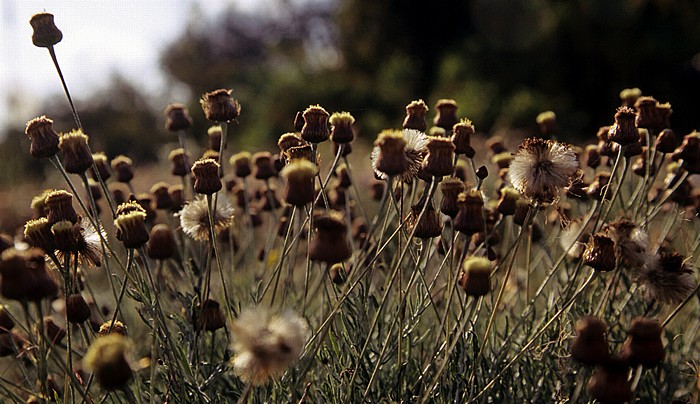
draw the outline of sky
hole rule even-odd
[[[47,49],[33,46],[31,41],[32,29],[28,21],[33,14],[44,11],[54,14],[55,23],[63,33],[63,40],[55,46],[56,53],[73,98],[80,100],[107,86],[111,75],[117,72],[148,91],[162,91],[165,85],[172,85],[159,67],[159,55],[161,50],[181,33],[192,18],[211,19],[228,7],[250,10],[263,7],[264,2],[253,0],[118,0],[0,0],[0,127],[22,124],[40,113],[42,101],[51,95],[62,94],[62,88]]]

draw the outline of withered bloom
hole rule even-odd
[[[481,193],[475,189],[463,192],[458,196],[458,204],[459,210],[454,220],[454,229],[469,236],[475,233],[484,231],[484,221],[483,210],[484,202]]]
[[[245,178],[251,174],[251,154],[246,151],[242,151],[231,156],[229,160],[230,165],[232,165],[234,169],[234,173],[237,177],[241,178]]]
[[[593,182],[587,187],[586,192],[588,196],[595,200],[602,201],[605,190],[609,183],[610,177],[610,173],[606,172],[598,172],[595,176]],[[612,192],[608,191],[606,196],[606,200],[609,200],[611,198]]]
[[[116,181],[124,183],[128,183],[132,180],[134,176],[134,172],[133,163],[132,159],[124,155],[118,155],[111,161],[111,165],[116,174]]]
[[[649,297],[665,304],[679,304],[696,288],[696,282],[693,269],[689,266],[687,261],[684,256],[676,252],[662,252],[650,258],[649,263],[644,268],[637,282],[642,286]]]
[[[236,119],[240,114],[240,110],[241,108],[239,102],[231,96],[233,90],[219,89],[214,91],[206,93],[201,98],[200,103],[207,119],[211,121],[220,122],[228,122]]]
[[[81,129],[76,129],[66,134],[62,134],[59,141],[59,147],[63,154],[63,164],[66,171],[72,174],[82,174],[93,165],[93,158],[88,146],[88,136],[84,134]]]
[[[131,201],[118,206],[114,223],[117,229],[116,234],[117,239],[123,242],[125,247],[136,249],[141,247],[149,240],[149,233],[145,225],[146,216],[146,212],[136,201]]]
[[[558,128],[556,113],[552,111],[546,111],[541,113],[537,115],[536,121],[540,129],[541,134],[546,138],[550,139],[556,136],[559,131],[559,126]]]
[[[421,132],[410,129],[404,129],[403,131],[391,130],[386,130],[379,134],[371,155],[372,165],[376,176],[381,179],[388,179],[389,176],[396,176],[403,181],[410,181],[418,172],[421,166],[422,161],[427,151],[427,136]]]
[[[190,128],[193,124],[193,120],[190,115],[188,109],[182,104],[173,103],[167,106],[165,112],[166,118],[165,127],[167,131],[174,132]]]
[[[451,175],[454,170],[454,163],[453,165],[455,147],[452,141],[446,138],[432,137],[428,137],[428,141],[426,145],[428,151],[422,163],[423,170],[428,174],[434,177],[441,177]]]
[[[72,294],[66,298],[66,317],[68,322],[75,323],[82,323],[88,320],[91,314],[90,308],[89,306],[81,294]]]
[[[25,238],[34,246],[42,249],[43,251],[52,253],[56,248],[56,243],[51,229],[51,225],[46,217],[40,217],[40,218],[27,221],[25,225],[24,234]]]
[[[527,198],[538,203],[553,203],[558,197],[559,190],[570,185],[574,179],[580,175],[578,160],[576,154],[568,145],[550,140],[546,140],[534,138],[527,138],[519,147],[509,166],[509,174],[513,187]]]
[[[0,273],[2,276],[2,282],[0,282],[0,294],[7,299],[21,301],[38,301],[47,298],[51,298],[55,296],[58,291],[58,286],[45,267],[45,255],[42,250],[35,248],[31,248],[27,250],[18,250],[14,248],[9,248],[3,252],[0,258]]]
[[[572,358],[581,363],[588,365],[601,365],[606,363],[611,356],[607,338],[607,333],[608,329],[606,323],[595,316],[585,316],[575,323],[575,328],[576,336],[572,342],[570,349]]]
[[[634,106],[635,102],[638,98],[642,96],[642,91],[638,88],[624,88],[619,94],[620,99],[623,106],[632,107]]]
[[[464,155],[469,158],[473,158],[475,154],[475,150],[470,145],[471,136],[475,134],[475,128],[471,121],[465,118],[453,126],[452,141],[455,147],[455,153],[459,155]]]
[[[312,161],[313,157],[313,150],[310,144],[306,144],[302,145],[289,148],[285,153],[287,161],[298,160],[303,159],[308,161]]]
[[[657,136],[655,143],[655,147],[657,152],[664,153],[673,153],[677,146],[677,140],[675,134],[673,130],[667,128],[661,131]]]
[[[108,335],[94,339],[83,359],[83,362],[87,370],[94,372],[96,380],[102,388],[109,391],[123,388],[127,385],[133,374],[132,367],[128,358],[132,345],[128,338],[118,333],[111,333]]]
[[[683,167],[691,174],[696,174],[700,173],[700,133],[694,131],[685,136],[680,146],[673,152],[672,157],[673,161],[683,160]]]
[[[330,139],[334,142],[340,144],[344,144],[352,142],[354,139],[354,134],[352,126],[355,121],[354,117],[348,112],[335,112],[330,116],[329,121],[331,128]]]
[[[197,331],[208,331],[212,332],[224,327],[226,322],[224,315],[220,307],[219,303],[212,299],[208,299],[199,307],[193,311],[193,323]]]
[[[286,153],[287,150],[293,147],[302,146],[307,144],[300,136],[298,133],[292,132],[288,132],[280,136],[277,143],[282,153]]]
[[[452,130],[453,126],[459,122],[459,119],[457,117],[456,112],[458,108],[456,101],[449,99],[441,99],[437,101],[435,108],[437,109],[437,114],[434,119],[434,125],[443,129],[446,131]]]
[[[181,226],[186,235],[198,241],[210,240],[210,225],[207,200],[201,196],[185,204],[185,205],[179,213]],[[229,228],[233,220],[233,209],[226,198],[220,198],[217,204],[216,210],[213,214],[214,218],[214,226],[215,234],[220,234],[224,231]]]
[[[301,130],[301,135],[302,139],[310,143],[320,143],[329,139],[328,123],[329,115],[327,111],[319,105],[311,105],[303,113],[304,125]]]
[[[612,239],[602,234],[595,234],[590,240],[583,254],[583,263],[593,268],[597,271],[605,272],[615,269],[616,265],[615,245]]]
[[[223,133],[221,126],[217,125],[210,127],[207,131],[208,138],[209,148],[210,149],[217,152],[221,152],[221,145]],[[224,144],[224,149],[226,146]]]
[[[101,180],[105,181],[111,177],[111,173],[110,164],[108,161],[107,156],[102,152],[98,152],[91,155],[93,156],[94,166],[91,168],[90,172],[93,180],[98,181],[98,173]],[[95,167],[98,170],[95,173]]]
[[[284,168],[281,173],[286,180],[283,197],[286,202],[295,206],[303,206],[313,201],[315,197],[315,192],[314,181],[317,170],[316,165],[304,159],[293,161]]]
[[[497,206],[498,212],[504,216],[514,215],[517,209],[517,203],[520,198],[520,193],[513,188],[509,187],[505,187],[499,190],[499,200]]]
[[[161,181],[154,184],[150,189],[150,194],[154,197],[156,209],[171,209],[173,204],[172,198],[169,193],[169,184]]]
[[[171,211],[175,212],[179,212],[185,204],[185,200],[183,188],[182,184],[176,184],[178,185],[173,185],[168,188],[168,192],[172,203]]]
[[[443,226],[439,215],[435,210],[431,203],[428,204],[419,223],[418,219],[423,208],[422,204],[413,205],[408,215],[407,230],[410,232],[414,232],[414,237],[422,239],[427,239],[440,236],[442,233]]]
[[[190,171],[188,163],[189,159],[183,148],[179,148],[171,151],[169,154],[168,158],[171,163],[171,175],[182,177],[187,176]]]
[[[175,256],[177,246],[172,232],[169,226],[164,224],[157,224],[151,229],[149,239],[146,246],[146,253],[151,259],[165,260]]]
[[[30,155],[35,158],[48,158],[53,156],[59,151],[59,136],[53,129],[53,121],[45,116],[41,116],[30,121],[26,125],[25,133],[30,138]]]
[[[351,257],[352,251],[351,244],[347,238],[347,226],[343,217],[342,213],[335,211],[330,212],[314,219],[313,223],[315,235],[309,247],[308,258],[314,261],[319,261],[331,264],[344,261]]]
[[[587,386],[588,391],[594,399],[602,403],[621,403],[628,402],[631,398],[632,394],[631,389],[631,382],[628,380],[629,366],[625,360],[616,357],[612,357],[606,362],[596,366]]]
[[[608,135],[608,140],[624,146],[637,142],[639,139],[639,131],[635,125],[636,113],[632,108],[626,107],[619,107],[615,115],[615,123],[609,128]]]
[[[78,262],[91,267],[100,267],[102,261],[101,238],[99,233],[90,222],[80,217],[77,223],[73,224],[68,221],[64,221],[58,222],[51,226],[50,230],[53,235],[53,248],[58,251],[58,257],[61,261],[66,254],[71,253],[78,255]],[[102,237],[106,237],[103,230]],[[31,229],[25,228],[26,231]],[[53,252],[53,250],[44,250],[49,251]]]
[[[627,219],[619,219],[604,225],[605,234],[614,241],[616,257],[622,264],[634,269],[640,269],[647,263],[648,257],[647,253],[649,245],[649,237],[647,233],[633,222]]]
[[[252,160],[254,167],[253,173],[256,179],[266,180],[273,177],[277,174],[272,165],[272,157],[271,153],[264,151],[266,152],[258,152],[253,155]]]
[[[33,29],[32,41],[35,46],[49,48],[61,41],[63,37],[62,33],[55,24],[53,14],[42,12],[33,15],[29,22]]]
[[[73,195],[65,190],[56,190],[47,194],[45,198],[45,210],[46,208],[48,222],[52,225],[60,221],[68,221],[74,224],[78,222],[78,215],[72,205]]]
[[[194,191],[200,194],[211,195],[222,189],[223,185],[218,174],[219,170],[219,164],[214,159],[204,158],[195,162],[192,167],[192,172],[195,180],[194,185]]]
[[[467,295],[477,297],[486,295],[490,290],[490,274],[492,269],[492,265],[488,259],[482,257],[470,256],[464,260],[462,267],[462,271],[458,280],[459,284]]]
[[[411,101],[406,107],[406,116],[403,122],[403,129],[412,129],[424,132],[427,130],[426,114],[429,109],[428,107],[422,99]]]
[[[460,180],[456,178],[447,178],[441,184],[442,198],[440,204],[440,211],[444,214],[453,218],[456,216],[459,210],[458,203],[458,195],[465,190],[465,184]]]
[[[620,351],[620,356],[633,366],[640,365],[649,368],[654,367],[664,360],[665,356],[665,352],[661,338],[662,328],[660,323],[656,320],[649,319],[642,317],[636,317],[632,321],[627,337]]]

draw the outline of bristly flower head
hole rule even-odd
[[[181,227],[186,234],[195,240],[204,241],[210,239],[210,226],[208,212],[208,204],[205,197],[200,196],[189,202],[184,206],[179,214]],[[216,210],[214,213],[214,232],[218,234],[229,228],[233,220],[233,209],[228,201],[224,198],[220,198],[217,204]]]
[[[539,203],[551,203],[557,200],[560,189],[569,186],[580,173],[578,159],[572,148],[565,144],[550,140],[545,140],[537,138],[528,138],[519,146],[509,167],[509,174],[513,187],[531,201]]]
[[[247,309],[233,322],[232,331],[235,341],[234,347],[236,354],[232,361],[234,372],[245,382],[255,385],[261,385],[273,378],[280,377],[286,369],[298,360],[308,336],[308,327],[305,320],[292,312],[273,314],[262,309]]]
[[[682,302],[693,290],[696,286],[696,282],[693,269],[689,267],[686,259],[680,254],[676,252],[663,252],[659,254],[651,257],[645,269],[637,281],[643,288],[648,297],[657,300],[662,303],[671,304],[677,304]]]
[[[622,264],[634,269],[641,269],[648,261],[649,236],[644,230],[628,219],[619,219],[605,225],[604,230],[606,235],[615,242],[615,251],[617,258]]]
[[[403,159],[408,167],[398,175],[399,179],[403,181],[409,181],[417,174],[421,167],[422,162],[427,152],[427,147],[428,137],[422,132],[411,129],[406,129],[402,130],[391,130],[380,133],[379,137],[371,154],[372,167],[377,177],[381,179],[387,179],[389,175],[381,170],[378,164],[382,150],[380,143],[384,137],[393,139],[394,138],[400,139],[405,143],[403,149]]]
[[[241,107],[238,101],[232,97],[232,90],[226,89],[219,89],[214,91],[206,93],[201,98],[200,103],[207,119],[211,121],[222,122],[228,122],[236,119],[240,115]]]

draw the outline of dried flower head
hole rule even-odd
[[[659,321],[642,317],[637,317],[632,320],[627,337],[620,350],[620,357],[633,366],[640,365],[649,368],[657,365],[665,359],[665,352],[661,338],[662,328]]]
[[[122,388],[127,385],[133,374],[132,366],[129,359],[132,344],[130,340],[126,337],[117,333],[113,333],[108,335],[99,337],[94,340],[90,346],[83,360],[83,364],[87,370],[94,372],[98,384],[105,390],[114,390]]]
[[[253,173],[256,179],[266,180],[273,177],[277,174],[272,164],[272,154],[266,151],[255,153],[252,157],[252,161],[254,168]]]
[[[414,237],[421,239],[426,239],[440,236],[442,234],[443,226],[440,216],[430,202],[426,208],[422,216],[418,222],[421,211],[423,211],[423,205],[420,203],[412,206],[411,210],[408,214],[407,229],[410,232],[414,232]]]
[[[528,138],[518,148],[509,166],[509,174],[513,187],[530,200],[537,203],[551,203],[557,200],[560,189],[569,186],[580,173],[577,156],[568,145],[554,141],[535,138]]]
[[[188,201],[179,213],[181,226],[183,230],[187,235],[195,240],[202,241],[210,240],[210,228],[207,199],[200,196],[189,202]],[[220,197],[216,209],[213,213],[214,219],[214,230],[217,235],[228,229],[233,220],[233,209],[226,198]]]
[[[59,222],[50,227],[55,241],[54,248],[59,250],[57,256],[62,261],[66,253],[70,252],[77,255],[78,262],[88,267],[100,267],[102,262],[103,255],[103,251],[101,247],[101,238],[107,238],[104,229],[101,229],[101,236],[92,224],[87,220],[81,217],[76,223],[71,225],[70,222]],[[70,249],[63,249],[59,248],[62,243],[57,240],[61,240],[71,246]],[[57,226],[61,223],[67,224],[71,226],[64,227],[62,232]]]
[[[63,154],[63,164],[67,173],[78,174],[83,174],[87,169],[93,165],[93,158],[88,145],[88,136],[83,133],[82,129],[75,129],[68,133],[61,135],[59,142],[59,147]]]
[[[219,303],[209,298],[208,300],[204,301],[202,305],[193,311],[193,324],[198,331],[215,331],[225,326],[226,321],[223,312],[220,307]]]
[[[314,180],[317,172],[316,165],[307,160],[296,160],[291,162],[282,170],[281,174],[286,180],[283,196],[284,200],[288,203],[295,206],[303,206],[313,201],[315,196]]]
[[[555,136],[559,131],[556,114],[554,111],[544,111],[537,115],[536,121],[540,129],[541,134],[546,138],[551,138]]]
[[[459,122],[456,112],[458,108],[456,101],[451,99],[441,99],[437,101],[435,108],[437,109],[437,113],[433,121],[434,125],[443,129],[446,131],[452,130],[453,126]]]
[[[465,118],[453,126],[452,141],[455,147],[455,153],[459,155],[464,155],[469,158],[473,158],[475,154],[475,150],[471,146],[470,141],[475,132],[475,128],[471,120]]]
[[[462,272],[458,281],[463,290],[467,295],[476,297],[486,295],[490,289],[490,276],[492,269],[492,263],[487,259],[482,257],[470,256],[465,259],[462,266]]]
[[[594,316],[585,316],[576,322],[575,327],[576,336],[572,342],[570,349],[572,358],[577,361],[587,365],[600,365],[606,363],[610,356],[610,352],[607,337],[608,328],[604,321]]]
[[[319,261],[331,264],[347,260],[352,255],[352,247],[350,242],[347,238],[347,225],[341,212],[331,210],[330,212],[315,218],[313,224],[315,235],[309,247],[309,259],[315,261]]]
[[[422,99],[411,101],[406,107],[406,116],[403,122],[403,129],[412,129],[424,132],[427,130],[426,114],[429,109],[428,107]]]
[[[42,12],[33,15],[29,22],[33,29],[32,41],[35,46],[48,48],[52,47],[61,41],[63,37],[62,33],[55,24],[53,14]]]
[[[206,93],[201,98],[200,103],[207,119],[211,121],[220,122],[226,122],[234,120],[240,115],[240,110],[241,108],[239,102],[231,96],[233,90],[223,89],[219,89],[214,91]]]
[[[18,250],[14,248],[9,248],[3,252],[0,258],[0,273],[2,276],[2,282],[0,282],[0,293],[4,298],[19,301],[37,301],[47,298],[51,298],[55,296],[58,291],[58,286],[47,270],[45,264],[45,255],[42,250],[35,248],[31,248],[27,250]]]
[[[640,269],[647,263],[648,259],[649,236],[644,230],[628,219],[619,219],[605,225],[604,231],[607,236],[614,241],[616,256],[620,263],[634,269]]]
[[[164,260],[175,256],[177,247],[173,234],[169,226],[165,224],[156,224],[151,230],[149,239],[146,248],[146,252],[149,257],[153,259]]]
[[[168,158],[171,163],[171,174],[175,176],[183,177],[187,176],[190,171],[189,166],[189,158],[182,147],[171,151],[169,154]]]
[[[484,231],[484,203],[482,194],[475,189],[462,192],[458,197],[458,204],[459,210],[454,220],[454,229],[469,236],[475,233]]]
[[[53,129],[53,122],[54,121],[44,116],[42,116],[31,120],[27,123],[25,132],[31,141],[30,146],[30,155],[35,158],[48,158],[53,156],[59,151],[59,136]]]
[[[440,204],[440,211],[444,214],[453,218],[456,216],[459,210],[458,203],[458,196],[465,190],[465,186],[464,182],[456,178],[448,178],[441,182],[440,188],[442,192],[442,198]]]
[[[335,112],[330,116],[329,121],[331,128],[330,139],[334,142],[340,144],[344,144],[352,142],[354,139],[354,134],[352,126],[356,119],[348,112]]]
[[[116,218],[114,222],[116,229],[116,236],[118,240],[122,241],[126,248],[140,248],[148,241],[149,233],[146,227],[146,212],[137,201],[131,201],[119,205],[116,212]]]
[[[597,234],[592,236],[588,243],[583,255],[583,263],[592,267],[597,271],[605,272],[615,269],[616,265],[615,243],[611,238],[601,234]]]
[[[223,185],[219,176],[219,165],[216,160],[209,158],[202,158],[194,163],[191,170],[195,179],[194,184],[194,191],[200,194],[211,195],[222,189]]]
[[[302,139],[310,143],[320,143],[329,139],[330,133],[329,135],[328,124],[329,114],[324,108],[319,105],[310,105],[303,113],[304,125],[301,130],[301,135]]]
[[[440,177],[451,175],[454,170],[454,153],[455,147],[451,139],[438,137],[428,137],[428,141],[426,145],[428,151],[424,158],[422,165],[423,170],[428,174],[434,177]]]
[[[676,304],[680,303],[695,289],[697,282],[695,278],[693,269],[689,266],[687,261],[684,256],[676,252],[661,252],[660,254],[652,256],[637,281],[642,286],[649,297],[665,304]]]
[[[75,323],[82,323],[88,320],[91,314],[90,307],[81,294],[72,294],[66,298],[66,318],[68,322]]]
[[[627,402],[632,398],[631,385],[631,381],[628,380],[629,366],[625,360],[617,357],[612,357],[605,362],[596,366],[587,386],[587,389],[592,398],[602,403],[622,403]]]
[[[78,215],[72,205],[73,195],[65,190],[55,190],[46,194],[45,201],[44,201],[48,222],[52,225],[60,221],[68,221],[72,223],[77,223],[78,219]]]
[[[118,155],[111,161],[111,165],[116,174],[116,181],[124,183],[129,183],[133,179],[134,175],[133,160],[125,155]]]
[[[637,142],[639,139],[639,131],[635,125],[636,114],[633,108],[625,107],[619,107],[615,115],[615,123],[609,128],[608,135],[608,140],[624,146]]]
[[[289,149],[293,147],[301,146],[307,144],[300,136],[300,134],[293,132],[289,132],[281,135],[278,140],[278,146],[283,154]]]
[[[93,180],[97,181],[100,177],[104,182],[111,177],[111,173],[110,164],[106,155],[102,152],[98,152],[92,154],[94,165],[90,171]],[[95,167],[98,170],[95,173]],[[99,173],[99,178],[97,177]]]
[[[308,336],[308,327],[304,319],[290,311],[278,314],[273,314],[263,309],[247,309],[242,312],[232,325],[232,333],[235,340],[234,348],[236,354],[232,361],[233,370],[244,382],[259,385],[266,383],[271,379],[280,377],[286,370],[298,360]]]
[[[166,130],[174,132],[190,128],[193,124],[193,120],[190,115],[188,109],[182,104],[175,103],[167,106],[165,110],[166,119],[165,126]]]
[[[427,152],[427,144],[428,138],[424,133],[411,129],[405,129],[401,131],[397,130],[388,130],[381,132],[375,142],[375,146],[371,154],[372,166],[376,176],[381,179],[386,179],[390,176],[397,175],[401,181],[410,181],[419,171],[424,157]]]

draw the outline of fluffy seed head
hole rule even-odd
[[[181,226],[184,232],[190,237],[199,241],[205,241],[210,239],[210,225],[209,221],[207,200],[201,196],[185,204],[185,205],[179,213]],[[226,198],[220,198],[217,204],[217,207],[214,213],[214,229],[216,234],[220,234],[230,226],[233,220],[233,209]]]

